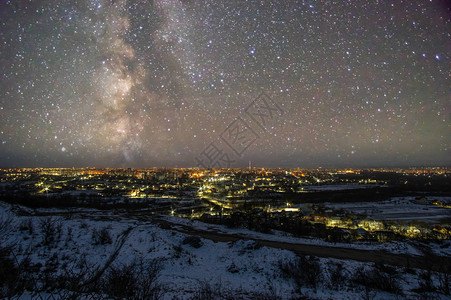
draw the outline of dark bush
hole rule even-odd
[[[422,271],[419,275],[419,279],[418,277],[419,284],[418,288],[414,289],[414,291],[420,294],[431,293],[440,293],[446,295],[450,295],[450,280],[451,272],[439,272],[435,273],[430,270],[426,271]],[[433,281],[433,277],[434,273],[437,277],[437,280]]]
[[[381,264],[376,264],[370,269],[366,271],[363,267],[359,268],[355,274],[353,281],[358,284],[363,286],[368,289],[375,289],[392,293],[397,294],[401,294],[402,290],[400,286],[400,275],[398,271],[394,267]]]
[[[105,227],[99,230],[95,228],[93,229],[92,236],[93,244],[97,245],[99,244],[103,245],[106,244],[110,244],[112,243],[112,239],[109,230]]]
[[[4,248],[0,248],[0,297],[11,297],[17,293],[19,276],[19,268],[16,262],[12,256],[11,248],[7,247],[2,247]]]
[[[332,263],[329,267],[329,275],[330,285],[329,283],[330,288],[334,290],[338,290],[345,285],[348,281],[347,270],[343,266],[341,263]]]
[[[429,292],[434,292],[437,290],[436,289],[433,283],[432,277],[432,273],[429,269],[429,271],[422,271],[419,275],[418,280],[419,278],[419,287],[415,290],[420,293]]]
[[[187,244],[195,248],[200,248],[203,244],[200,238],[196,236],[188,236],[183,240],[182,244]]]
[[[66,299],[77,299],[76,295],[90,293],[94,294],[99,293],[98,280],[94,280],[92,284],[91,282],[94,275],[98,270],[96,265],[88,263],[85,257],[83,257],[76,261],[72,260],[70,265],[66,265],[61,267],[60,274],[56,279],[56,285],[59,290],[63,290],[70,291],[72,297]]]
[[[104,293],[115,299],[158,299],[162,293],[162,288],[158,283],[158,278],[161,268],[161,264],[155,260],[144,262],[133,262],[128,265],[119,265],[111,267],[109,271],[104,276],[102,283],[102,289]]]
[[[247,250],[257,250],[261,248],[262,246],[263,245],[259,242],[257,241],[253,241],[249,243],[245,248]]]
[[[450,281],[451,273],[449,269],[447,272],[442,273],[438,273],[438,286],[437,288],[438,292],[439,292],[446,295],[450,295],[451,286]]]
[[[0,216],[0,238],[3,238],[4,235],[9,232],[11,228],[13,223],[13,219],[11,215],[9,214],[4,214]]]
[[[313,256],[308,257],[302,256],[292,261],[286,262],[280,264],[280,268],[283,274],[289,278],[292,278],[295,282],[299,289],[304,286],[316,288],[318,283],[321,278],[321,267],[317,258]]]
[[[226,299],[233,299],[227,296],[228,293],[225,290],[221,282],[222,281],[217,282],[214,286],[207,281],[202,281],[200,282],[199,283],[199,288],[197,289],[193,299],[198,300],[205,300]]]
[[[239,268],[237,268],[235,264],[233,262],[227,267],[227,271],[233,274],[235,273],[239,273]]]
[[[43,219],[40,221],[40,226],[43,236],[43,244],[45,245],[49,245],[54,242],[56,237],[56,232],[55,221],[52,217],[48,217]]]
[[[33,222],[32,218],[28,218],[28,219],[23,221],[19,226],[19,229],[22,231],[27,231],[29,235],[33,234]]]
[[[128,265],[120,266],[112,267],[106,275],[104,286],[104,291],[109,295],[115,298],[121,298],[119,299],[129,298],[134,295],[135,285],[135,265]]]

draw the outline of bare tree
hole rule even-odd
[[[48,246],[49,245],[55,241],[56,235],[56,226],[55,221],[52,217],[48,217],[43,219],[40,221],[40,226],[43,236],[43,244]]]

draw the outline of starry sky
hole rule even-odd
[[[180,0],[129,1],[121,0],[76,0],[10,1],[0,0],[0,167],[151,167],[155,166],[178,167],[245,167],[250,162],[257,167],[362,167],[451,165],[451,99],[450,95],[451,11],[448,1],[332,0],[328,1]]]

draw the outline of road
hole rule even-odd
[[[210,195],[204,193],[204,194],[201,195],[202,200],[203,199],[205,199],[213,204],[221,207],[227,209],[231,209],[233,208],[229,205],[220,200],[215,199]]]

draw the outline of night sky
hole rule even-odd
[[[84,167],[142,167],[247,166],[250,160],[255,167],[362,167],[451,165],[451,79],[451,15],[448,1],[356,1],[237,1],[202,1],[186,0],[124,1],[118,0],[8,1],[0,0],[0,167]]]

